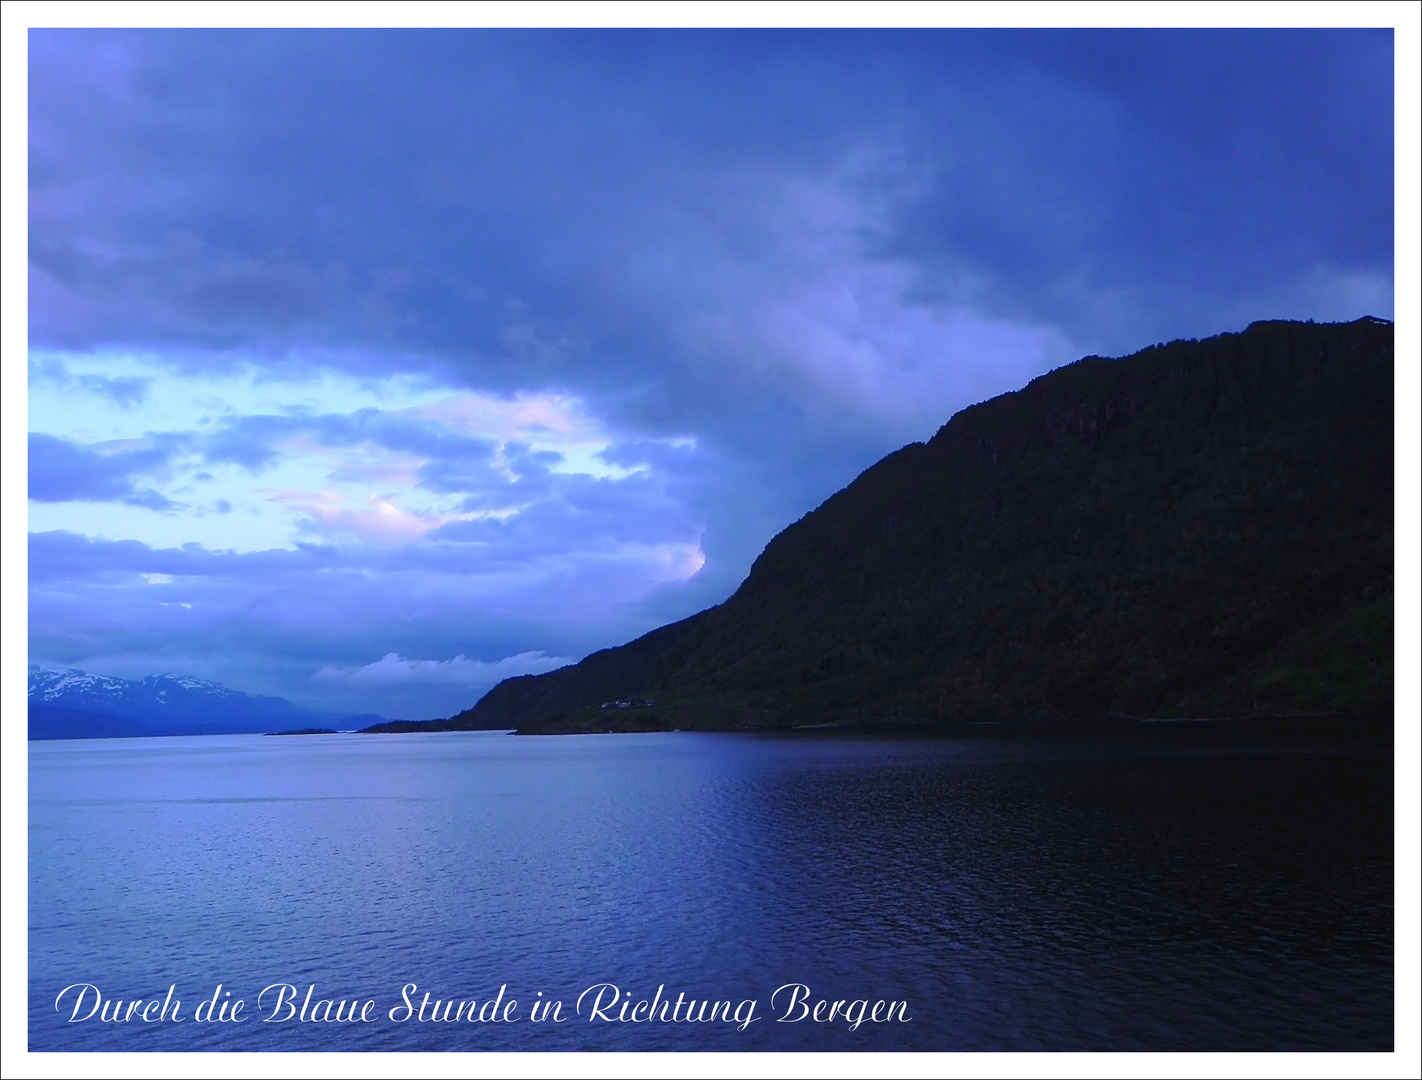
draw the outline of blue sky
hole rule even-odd
[[[1393,47],[1391,31],[57,31],[29,33],[29,659],[130,677],[178,670],[316,707],[418,718],[453,713],[506,675],[549,669],[725,599],[768,539],[889,450],[932,434],[955,411],[1088,353],[1122,355],[1158,341],[1237,330],[1260,318],[1393,317]]]

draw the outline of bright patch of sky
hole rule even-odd
[[[534,457],[547,472],[617,480],[648,470],[646,464],[627,468],[598,456],[615,442],[606,425],[590,414],[581,399],[566,394],[525,392],[509,397],[455,390],[422,377],[394,374],[376,379],[321,368],[286,377],[252,365],[239,365],[226,372],[189,374],[155,357],[129,354],[68,354],[37,352],[30,360],[30,431],[66,440],[102,455],[145,449],[165,436],[183,439],[183,447],[142,476],[143,483],[169,503],[162,507],[76,500],[30,503],[30,531],[65,530],[110,540],[133,539],[161,548],[196,542],[208,548],[242,552],[291,547],[301,541],[354,541],[378,545],[405,544],[453,522],[511,518],[519,505],[470,510],[466,491],[436,492],[420,486],[420,471],[432,457],[385,446],[369,438],[334,445],[314,431],[293,430],[271,441],[273,455],[246,463],[213,459],[206,442],[250,417],[300,418],[378,416],[417,421],[439,433],[490,442],[490,473],[516,481],[516,458]],[[694,445],[694,439],[662,440],[671,447]]]

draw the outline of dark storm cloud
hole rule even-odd
[[[1309,282],[1312,274],[1374,274],[1390,283],[1392,262],[1392,34],[1386,31],[1086,31],[997,35],[977,61],[988,68],[1012,57],[1014,90],[985,79],[1011,134],[1010,142],[976,137],[978,153],[938,159],[923,195],[902,209],[890,246],[930,266],[972,268],[992,282],[997,304],[1074,327],[1080,340],[1096,336],[1115,353],[1138,347],[1149,338],[1207,334],[1270,309],[1304,317],[1321,302]]]
[[[1146,342],[1122,334],[1168,336],[1220,331],[1220,306],[1268,315],[1321,272],[1391,272],[1391,34],[1365,31],[773,32],[664,33],[263,31],[56,32],[32,34],[32,243],[35,340],[72,346],[115,341],[263,348],[393,345],[486,382],[625,386],[630,378],[698,380],[672,352],[696,316],[745,301],[744,290],[785,285],[800,269],[777,225],[789,183],[846,169],[850,197],[891,204],[871,250],[910,260],[922,296],[966,297],[1120,351]]]

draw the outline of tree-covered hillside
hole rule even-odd
[[[1386,713],[1392,698],[1393,333],[1391,324],[1365,318],[1351,324],[1256,323],[1242,333],[1157,346],[1120,360],[1089,357],[958,414],[930,440],[890,455],[771,541],[736,594],[719,607],[557,672],[507,681],[443,726],[573,730],[625,727],[739,727],[889,721],[942,723],[1009,719]],[[633,697],[654,699],[656,707],[604,710],[603,702]]]

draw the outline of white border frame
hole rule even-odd
[[[1274,3],[1234,2],[959,3],[828,0],[813,4],[744,0],[652,2],[379,2],[315,3],[296,0],[208,0],[204,3],[7,1],[0,11],[0,102],[3,138],[0,178],[0,567],[0,713],[9,718],[3,729],[3,892],[0,1015],[4,1076],[247,1076],[254,1068],[322,1076],[466,1076],[471,1070],[512,1076],[715,1076],[770,1067],[784,1075],[934,1077],[965,1071],[984,1076],[1192,1077],[1219,1071],[1242,1077],[1416,1077],[1422,1070],[1420,1047],[1419,833],[1422,729],[1422,494],[1422,249],[1422,139],[1422,85],[1419,81],[1422,6],[1402,0]],[[27,1044],[26,852],[26,760],[23,726],[26,674],[26,366],[17,360],[27,354],[26,229],[27,32],[30,27],[153,27],[174,25],[224,27],[438,26],[607,27],[1068,27],[1392,27],[1395,32],[1396,531],[1396,1048],[1393,1054],[976,1054],[965,1060],[946,1054],[777,1054],[773,1064],[762,1054],[393,1054],[346,1053],[252,1054],[29,1054]]]

